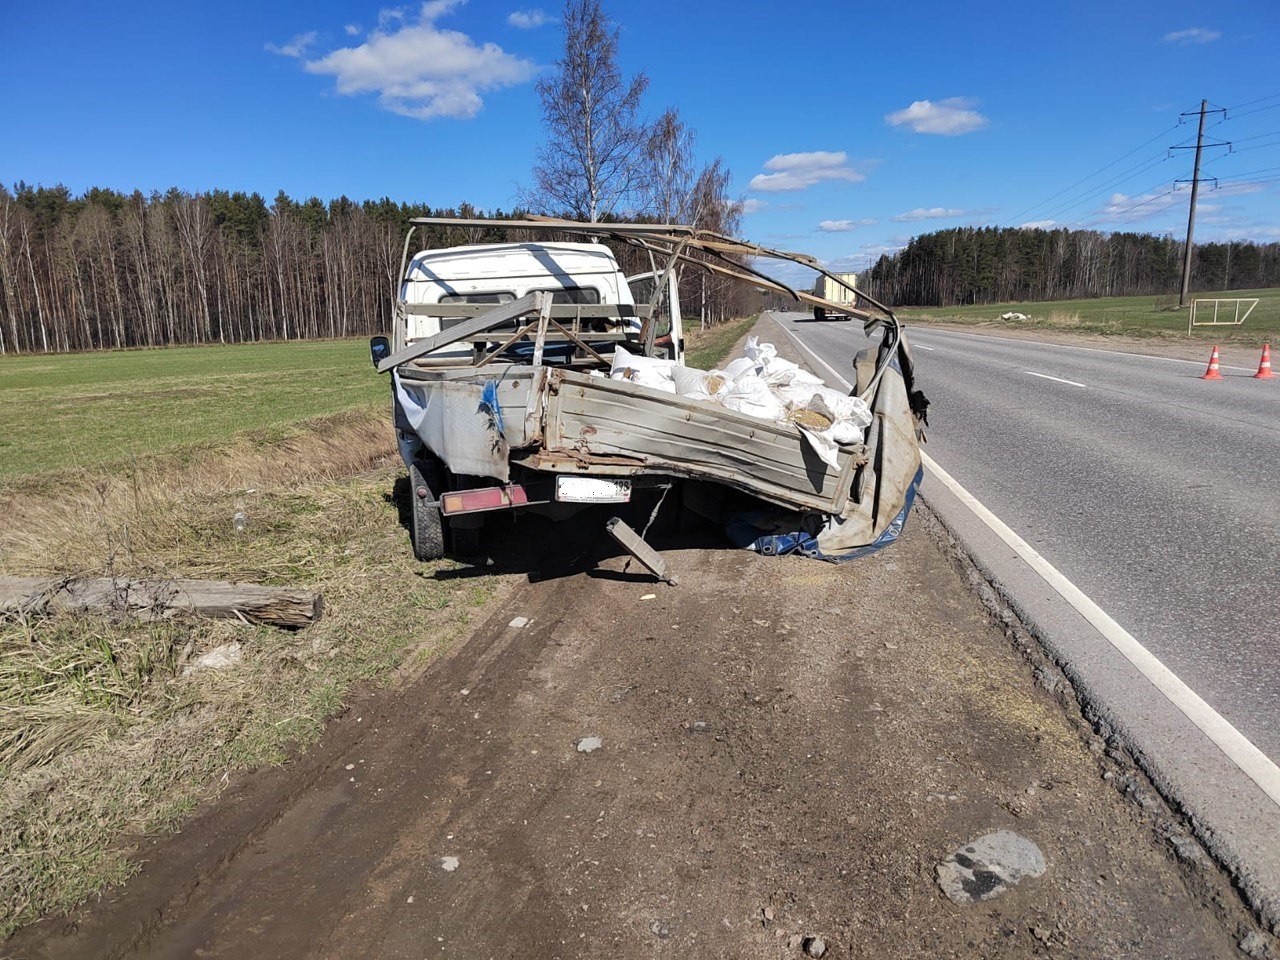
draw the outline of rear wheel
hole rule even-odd
[[[412,510],[411,540],[415,557],[421,561],[440,559],[444,553],[444,532],[441,512],[436,504],[442,491],[442,483],[439,470],[416,461],[409,466],[410,495]]]
[[[824,321],[826,318],[826,312],[824,308],[820,307],[814,307],[813,314],[815,321]]]

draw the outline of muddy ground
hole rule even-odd
[[[594,540],[577,543],[535,520],[510,531],[524,551],[505,561],[511,586],[472,637],[400,688],[364,698],[333,724],[321,743],[289,767],[243,776],[180,835],[141,845],[142,875],[70,918],[35,924],[5,945],[12,957],[526,957],[799,957],[806,937],[822,937],[828,957],[1230,957],[1251,922],[1238,899],[1141,780],[1045,689],[1055,678],[1027,654],[980,602],[928,516],[917,510],[898,545],[843,568],[803,559],[768,559],[720,547],[708,533],[666,544],[681,586],[656,586]],[[1048,869],[989,901],[958,905],[945,898],[934,875],[939,861],[974,838],[1003,827],[1037,843]],[[602,741],[592,753],[577,749],[590,736]]]

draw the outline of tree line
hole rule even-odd
[[[1118,296],[1176,294],[1181,276],[1184,243],[1171,237],[1137,233],[1104,233],[1088,230],[981,227],[962,227],[938,231],[913,238],[900,252],[884,255],[860,277],[860,284],[873,296],[892,304],[931,306]],[[1191,283],[1194,290],[1248,289],[1280,286],[1280,243],[1233,242],[1198,244],[1193,251]]]
[[[729,196],[730,173],[719,157],[699,168],[694,161],[695,134],[671,108],[649,122],[640,113],[645,77],[623,78],[618,66],[618,28],[603,14],[599,0],[567,0],[564,55],[538,89],[549,136],[518,209],[509,213],[390,200],[295,200],[282,191],[269,203],[261,194],[229,191],[129,193],[94,188],[76,197],[63,186],[0,185],[0,354],[370,335],[387,331],[398,286],[407,219],[418,216],[517,218],[532,210],[579,219],[690,223],[726,234],[738,231],[742,205]],[[687,270],[680,276],[684,311],[714,323],[739,312],[743,292],[723,278]],[[500,228],[430,227],[415,234],[415,249],[536,238]],[[616,251],[626,272],[645,272],[648,258],[627,246]]]
[[[216,190],[208,193],[124,193],[96,188],[74,197],[65,187],[35,187],[20,183],[11,191],[0,185],[0,352],[46,352],[220,342],[337,337],[378,332],[386,327],[397,286],[406,221],[410,216],[477,214],[467,206],[457,210],[383,200],[356,203],[344,197],[326,203],[316,197],[296,202],[281,191],[270,204],[259,194]],[[466,242],[466,238],[438,230],[436,240]]]

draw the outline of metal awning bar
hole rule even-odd
[[[862,319],[867,333],[882,325],[886,328],[880,364],[862,395],[869,396],[901,339],[901,326],[891,308],[846,282],[809,255],[774,249],[684,224],[590,223],[531,214],[527,218],[507,220],[476,218],[434,217],[411,218],[413,228],[436,226],[568,233],[612,238],[668,259],[663,275],[680,262],[763,289],[783,293],[797,301],[835,313],[851,314]],[[806,291],[795,289],[744,262],[748,257],[794,263],[816,271],[855,294],[855,304],[836,302]],[[407,280],[408,252],[412,229],[406,241],[401,277]],[[407,349],[417,350],[438,340],[433,338]],[[884,315],[880,318],[862,308],[864,304]],[[382,362],[393,366],[397,354]],[[430,345],[424,353],[439,346]]]
[[[570,304],[555,304],[550,307],[549,316],[556,319],[583,320],[606,319],[633,319],[646,317],[649,313],[648,306],[643,304],[634,306],[627,305],[597,304],[578,305]],[[401,302],[399,308],[403,314],[451,318],[476,316],[492,308],[494,304],[476,304],[456,303],[450,304]]]
[[[539,217],[519,220],[436,217],[410,218],[410,223],[417,225],[539,230],[543,231],[552,230],[588,234],[674,233],[691,235],[697,232],[693,227],[685,225],[628,223],[590,223]]]

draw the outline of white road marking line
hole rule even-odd
[[[932,352],[937,348],[922,345],[924,344],[912,343],[912,349],[919,349]]]
[[[1230,723],[1218,713],[1075,585],[922,451],[923,464],[937,480],[949,489],[962,503],[1087,621],[1205,735],[1274,802],[1280,805],[1280,768]],[[796,336],[783,328],[800,347],[848,388],[853,386]]]
[[[1024,371],[1029,375],[1061,383],[1078,387],[1086,387],[1086,385],[1078,382],[1031,371]]]
[[[1280,768],[1230,723],[1219,714],[1102,609],[923,452],[922,458],[928,470],[1050,586],[1146,677],[1151,683],[1276,803],[1280,805]]]
[[[975,334],[951,330],[946,330],[936,327],[916,328],[927,335],[934,334],[968,337],[976,339],[995,340],[1015,344],[1022,343],[1105,354],[1112,357],[1129,357],[1207,366],[1208,360],[1189,360],[1181,358],[1165,357],[1100,348],[1096,348],[1011,337],[1004,337],[994,334]],[[1255,368],[1233,366],[1221,364],[1219,368],[1249,372]],[[913,342],[913,348],[920,345]]]

